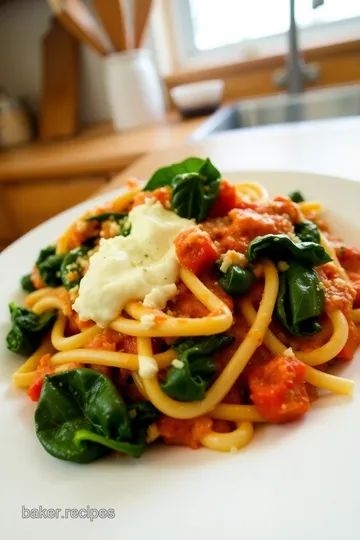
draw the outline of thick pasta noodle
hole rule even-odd
[[[249,183],[233,185],[221,177],[209,160],[194,159],[157,171],[143,189],[133,183],[130,190],[102,207],[91,210],[71,224],[55,246],[42,251],[28,280],[25,309],[11,304],[12,329],[7,339],[9,349],[29,357],[13,376],[14,386],[26,390],[31,399],[38,402],[35,419],[38,438],[48,452],[63,459],[87,463],[112,450],[136,456],[155,441],[235,453],[252,440],[258,424],[287,422],[303,416],[319,397],[316,389],[352,396],[354,382],[329,373],[331,364],[351,360],[359,342],[357,326],[360,322],[360,251],[342,244],[321,218],[321,202],[304,200],[297,191],[293,195],[271,197],[262,185]],[[59,443],[56,423],[64,439]],[[101,416],[106,407],[108,417]]]

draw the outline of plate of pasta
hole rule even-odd
[[[360,341],[360,221],[358,214],[359,182],[304,173],[251,171],[222,174],[209,159],[191,157],[157,170],[144,182],[130,180],[125,188],[74,207],[25,235],[1,254],[1,324],[2,334],[1,417],[6,436],[1,448],[4,482],[13,484],[15,513],[25,506],[112,508],[119,519],[93,520],[89,538],[95,538],[104,529],[135,538],[156,533],[158,538],[180,538],[196,532],[213,539],[238,529],[245,539],[295,539],[323,531],[325,538],[359,538],[360,531],[352,485],[356,484],[360,443],[360,408],[356,385],[360,379],[358,347]],[[51,535],[59,539],[67,520],[59,520]],[[28,521],[15,519],[17,530],[25,532]],[[298,509],[307,501],[306,519]],[[162,530],[154,518],[161,512]],[[74,530],[83,524],[72,521]]]

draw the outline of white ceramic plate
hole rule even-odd
[[[20,300],[19,277],[29,271],[40,248],[55,240],[70,222],[85,209],[112,197],[107,194],[63,213],[29,233],[5,250],[1,256],[0,305],[1,360],[0,381],[0,486],[1,491],[0,538],[15,540],[26,538],[61,540],[68,538],[140,540],[147,539],[166,540],[238,538],[245,540],[358,540],[360,536],[359,490],[360,486],[360,356],[343,369],[343,374],[356,380],[358,387],[353,400],[337,396],[329,396],[317,401],[303,422],[258,429],[252,443],[236,455],[169,447],[153,448],[137,461],[129,459],[105,459],[89,465],[77,465],[57,460],[46,453],[36,438],[33,420],[34,407],[27,397],[11,387],[11,375],[22,361],[5,350],[5,337],[8,327],[7,303],[12,299]],[[260,181],[274,194],[285,194],[298,187],[308,198],[321,200],[328,209],[332,225],[348,242],[360,245],[360,183],[342,179],[311,174],[275,172],[242,172],[225,175],[233,181]],[[68,509],[115,509],[115,518],[51,518],[22,517],[38,507],[60,509],[60,516]]]

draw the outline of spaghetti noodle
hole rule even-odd
[[[280,196],[271,198],[261,185],[247,183],[234,186],[221,177],[209,160],[191,159],[156,172],[142,191],[137,187],[100,208],[88,212],[70,226],[55,245],[41,251],[32,273],[21,280],[28,293],[24,309],[10,303],[12,326],[7,339],[9,350],[30,356],[12,377],[16,388],[26,389],[31,399],[38,402],[35,418],[37,435],[44,448],[55,457],[86,463],[111,451],[137,456],[154,440],[233,453],[251,442],[257,423],[282,423],[305,415],[316,396],[316,388],[351,396],[355,383],[327,372],[331,363],[351,360],[360,341],[356,324],[360,322],[360,251],[340,244],[321,218],[321,203]]]

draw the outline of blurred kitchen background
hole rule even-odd
[[[44,220],[92,195],[138,158],[154,150],[163,149],[166,162],[166,149],[190,139],[199,139],[232,129],[258,129],[267,124],[302,121],[335,116],[360,114],[360,0],[160,0],[0,0],[0,249]]]

